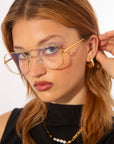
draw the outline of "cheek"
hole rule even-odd
[[[29,75],[26,75],[24,76],[27,81],[33,89],[34,89],[33,85],[34,81],[32,77],[30,76],[32,75],[27,74]]]
[[[73,60],[72,61],[71,65],[65,69],[63,70],[61,70],[54,74],[56,75],[54,76],[56,79],[55,81],[57,82],[57,86],[61,89],[63,88],[64,89],[68,89],[74,86],[75,84],[75,86],[81,82],[82,81],[84,81],[85,75],[85,63],[86,63],[84,59],[78,57]]]
[[[58,79],[61,81],[66,82],[66,81],[69,82],[75,81],[76,79],[80,79],[85,76],[86,60],[86,54],[83,50],[82,48],[82,50],[80,49],[75,55],[71,56],[70,61],[71,61],[69,66],[64,69],[59,71],[56,77]],[[68,60],[69,62],[69,59]]]

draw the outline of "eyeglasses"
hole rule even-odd
[[[32,58],[36,58],[40,64],[42,64],[46,67],[52,69],[57,69],[61,68],[62,64],[63,66],[64,60],[63,53],[67,52],[70,49],[74,46],[78,44],[82,41],[84,40],[84,38],[82,39],[77,42],[73,44],[67,48],[63,50],[61,47],[55,45],[51,45],[43,48],[42,49],[36,48],[38,49],[32,49],[28,51],[27,50],[15,52],[9,53],[4,56],[4,63],[11,72],[15,74],[20,74],[18,75],[24,74],[24,75],[28,73],[30,70],[31,66],[31,62]],[[33,56],[32,57],[31,52],[35,52],[35,56]]]

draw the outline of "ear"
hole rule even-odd
[[[96,35],[92,35],[89,39],[88,41],[87,50],[87,62],[90,62],[91,59],[94,59],[95,55],[96,56],[98,48],[98,37]]]

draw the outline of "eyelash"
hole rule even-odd
[[[51,44],[46,44],[48,45],[43,47],[43,48],[40,49],[42,49],[45,47],[47,47],[55,45],[55,46],[60,47],[63,51],[65,49],[64,46],[63,42],[62,44],[54,43],[49,43]],[[21,51],[26,55],[30,55],[29,51]]]
[[[50,43],[46,45],[49,46],[53,46],[54,45],[61,48],[62,49],[64,49],[63,44],[63,42],[56,42],[54,43]]]

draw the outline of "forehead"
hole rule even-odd
[[[67,41],[70,39],[77,38],[79,37],[77,32],[76,29],[72,28],[69,28],[55,21],[47,19],[33,19],[27,20],[23,19],[19,19],[14,25],[12,30],[13,42],[15,46],[15,44],[18,45],[23,45],[21,46],[25,45],[28,46],[33,47],[33,44],[31,43],[37,43],[50,35],[58,35],[62,37]]]

